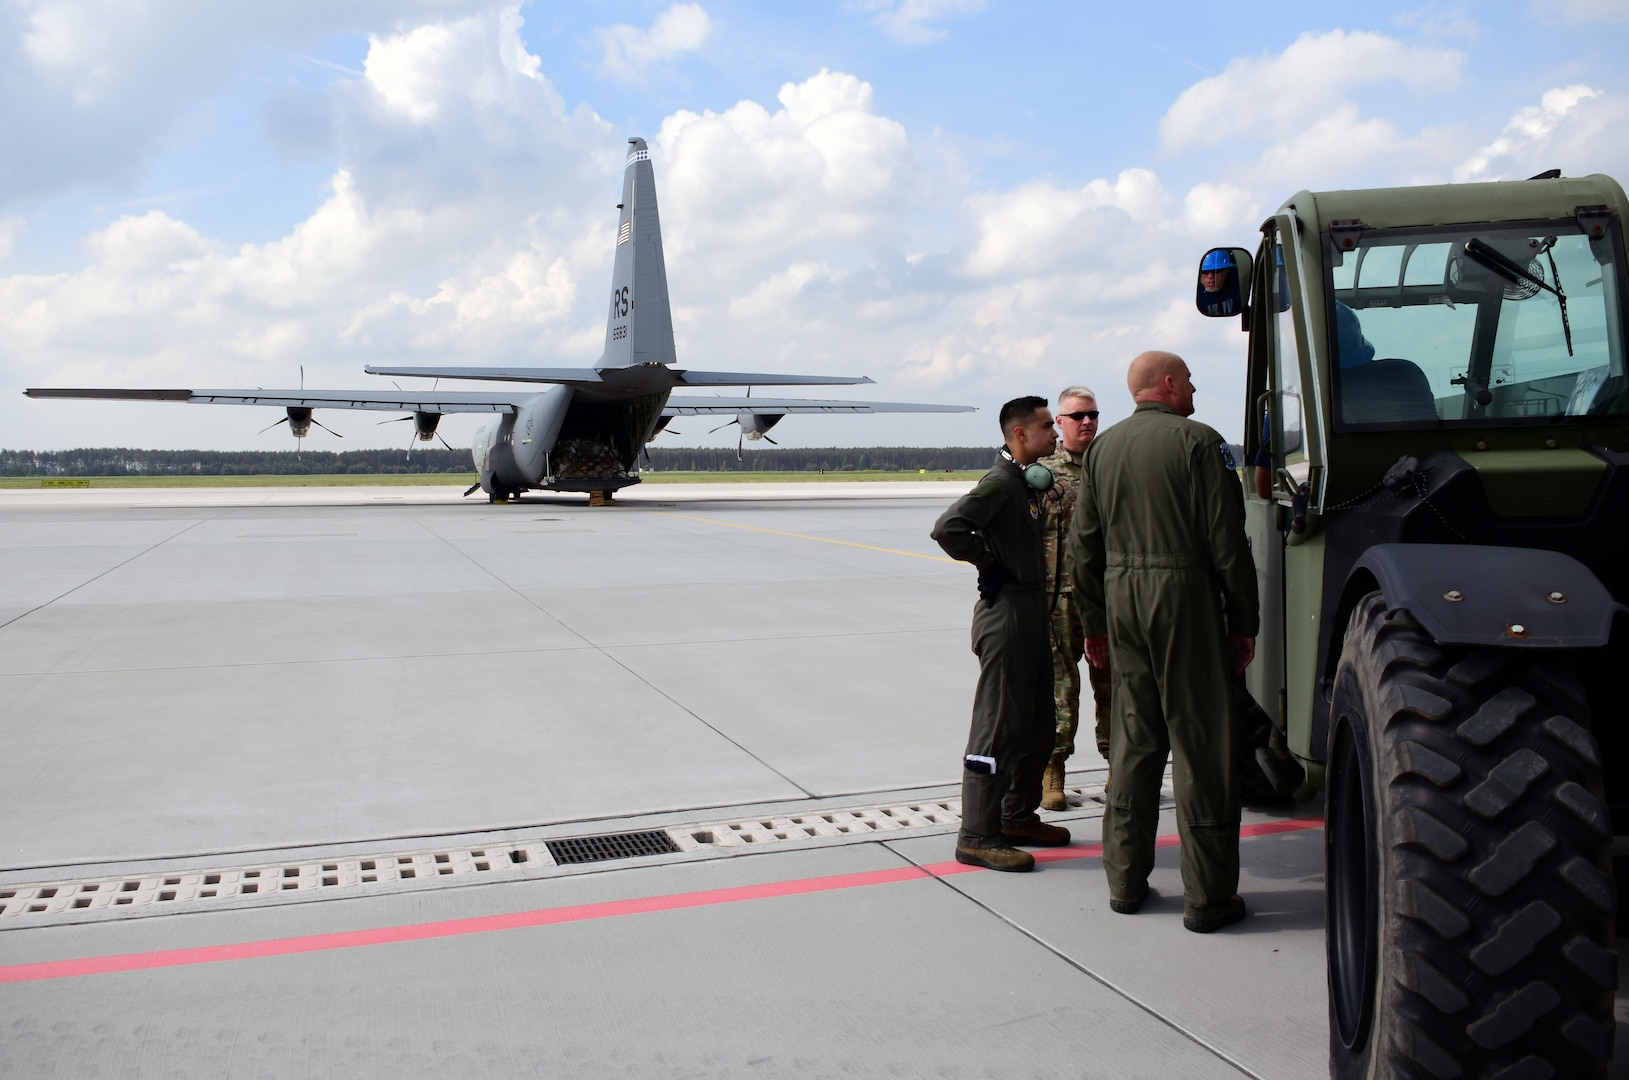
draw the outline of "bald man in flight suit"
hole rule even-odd
[[[1246,905],[1238,895],[1240,794],[1233,756],[1237,723],[1229,678],[1252,660],[1260,616],[1254,565],[1244,532],[1243,491],[1235,463],[1220,433],[1192,420],[1194,387],[1186,363],[1169,352],[1146,352],[1134,359],[1127,374],[1136,412],[1093,439],[1068,540],[1068,557],[1089,663],[1107,661],[1113,677],[1110,776],[1103,821],[1103,860],[1113,911],[1129,914],[1140,909],[1153,865],[1161,781],[1168,754],[1172,758],[1187,929],[1204,934],[1243,919]]]

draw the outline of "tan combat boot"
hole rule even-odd
[[[1034,868],[1035,860],[1029,852],[1022,851],[1001,840],[990,843],[969,843],[958,840],[955,857],[958,862],[1005,872],[1028,872]]]
[[[1003,840],[1007,843],[1013,845],[1052,847],[1066,846],[1070,843],[1071,835],[1067,828],[1042,822],[1037,816],[1032,815],[1030,819],[1025,821],[1003,823]]]
[[[1053,811],[1060,811],[1068,808],[1067,796],[1064,791],[1064,770],[1063,761],[1057,757],[1053,757],[1047,766],[1043,778],[1043,793],[1041,803],[1042,808]]]

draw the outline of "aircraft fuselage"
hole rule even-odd
[[[493,499],[508,498],[528,489],[610,492],[639,482],[637,459],[646,442],[665,424],[662,414],[670,389],[659,388],[642,393],[625,390],[621,396],[586,392],[576,387],[558,386],[529,398],[516,412],[501,415],[479,429],[471,452],[483,487]],[[671,373],[664,369],[659,373],[671,382]]]

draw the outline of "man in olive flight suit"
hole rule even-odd
[[[957,861],[1004,871],[1028,871],[1034,867],[1034,857],[1016,845],[1060,846],[1069,843],[1069,830],[1040,822],[1036,812],[1041,796],[1041,777],[1053,741],[1052,670],[1039,522],[1041,491],[1051,486],[1051,474],[1037,462],[1055,446],[1053,422],[1044,397],[1021,397],[1005,404],[998,417],[1006,444],[996,462],[974,488],[945,511],[932,529],[932,538],[953,558],[978,568],[978,592],[972,622],[972,647],[981,662],[962,774],[962,821],[956,849]]]
[[[1059,395],[1057,416],[1059,447],[1041,462],[1055,475],[1054,487],[1042,495],[1043,549],[1052,638],[1055,743],[1043,776],[1042,808],[1061,811],[1068,808],[1064,787],[1066,762],[1073,753],[1079,721],[1081,698],[1080,662],[1083,657],[1083,635],[1066,566],[1065,540],[1080,486],[1082,463],[1087,449],[1098,428],[1098,410],[1094,393],[1083,386],[1070,386]],[[1107,668],[1087,665],[1095,709],[1095,744],[1106,761],[1109,753],[1110,674]]]
[[[1191,420],[1194,388],[1185,362],[1168,352],[1147,352],[1132,361],[1127,381],[1137,406],[1132,416],[1096,437],[1087,456],[1084,482],[1067,542],[1075,598],[1080,610],[1088,662],[1110,657],[1113,679],[1111,778],[1103,821],[1104,864],[1113,911],[1133,914],[1144,900],[1154,860],[1161,780],[1168,753],[1172,756],[1184,889],[1184,926],[1196,932],[1209,932],[1244,918],[1244,901],[1238,896],[1240,797],[1233,757],[1236,721],[1229,679],[1252,660],[1260,615],[1253,562],[1245,537],[1242,486],[1230,453],[1219,432]]]

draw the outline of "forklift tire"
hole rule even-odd
[[[1326,817],[1326,925],[1332,1078],[1431,1077],[1603,1077],[1614,1050],[1613,996],[1617,980],[1610,824],[1604,807],[1601,763],[1584,696],[1562,652],[1437,645],[1405,609],[1394,609],[1375,591],[1360,601],[1347,627],[1332,700]]]

